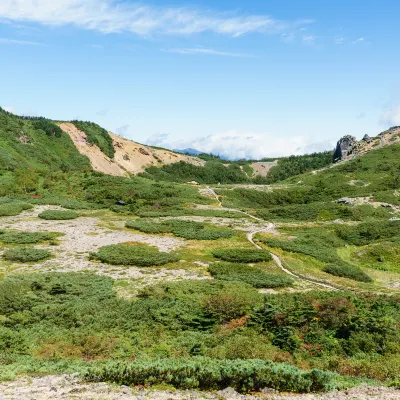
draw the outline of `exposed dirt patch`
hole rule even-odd
[[[113,160],[108,157],[95,145],[89,143],[85,133],[81,131],[72,123],[60,123],[60,128],[68,134],[80,153],[88,157],[94,170],[110,175],[121,176],[125,176],[142,172],[149,166],[159,166],[182,161],[196,165],[204,165],[204,161],[198,158],[172,152],[167,150],[157,149],[142,145],[121,137],[117,135],[109,133],[113,140],[115,154]]]

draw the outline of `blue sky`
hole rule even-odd
[[[365,134],[374,135],[392,125],[400,125],[400,30],[398,24],[400,2],[393,0],[319,0],[209,1],[141,2],[110,0],[2,0],[0,6],[0,70],[1,76],[0,105],[19,114],[41,115],[56,119],[79,119],[95,121],[106,128],[137,141],[176,148],[193,147],[233,157],[250,157],[277,156],[327,149],[342,135],[351,134],[360,138]]]

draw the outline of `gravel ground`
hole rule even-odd
[[[81,217],[73,220],[59,221],[42,220],[36,217],[44,210],[58,210],[62,208],[55,206],[38,206],[33,210],[24,212],[17,216],[4,218],[1,219],[1,228],[32,232],[41,231],[60,232],[65,234],[59,238],[60,246],[50,246],[38,245],[37,248],[44,248],[49,250],[54,254],[55,258],[27,266],[23,264],[14,263],[13,272],[19,273],[27,271],[54,272],[94,272],[98,274],[108,276],[114,279],[129,279],[142,280],[146,284],[153,284],[159,281],[164,281],[182,279],[204,279],[204,278],[182,268],[174,270],[159,268],[146,269],[133,267],[115,266],[89,261],[88,257],[90,252],[95,252],[102,246],[127,242],[136,242],[158,247],[159,251],[171,252],[185,245],[185,241],[180,238],[142,234],[137,234],[121,229],[113,230],[103,226],[101,219],[94,217]]]
[[[214,393],[208,393],[192,391],[178,391],[168,390],[164,391],[144,390],[122,386],[109,385],[104,383],[83,383],[73,376],[64,375],[60,376],[48,376],[37,378],[24,377],[12,382],[0,383],[0,400],[70,400],[74,399],[89,400],[185,400],[240,400],[254,400],[258,399],[279,400],[362,400],[366,399],[381,400],[391,400],[400,399],[400,391],[381,387],[361,387],[339,392],[333,392],[325,394],[286,395],[277,393],[268,389],[256,396],[248,396],[240,395],[230,388]]]

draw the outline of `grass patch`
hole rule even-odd
[[[271,261],[272,257],[270,253],[264,250],[260,250],[244,248],[239,248],[235,249],[233,248],[231,249],[218,249],[212,251],[212,255],[217,258],[221,259],[225,261],[236,263],[253,263]]]
[[[351,279],[362,282],[372,282],[372,278],[363,272],[360,268],[353,266],[349,264],[329,264],[324,267],[323,271],[335,276],[337,276]]]
[[[47,220],[68,220],[75,219],[79,217],[79,214],[73,211],[52,210],[47,210],[39,214],[39,218]]]
[[[10,249],[4,252],[3,257],[4,259],[9,261],[26,262],[34,262],[43,260],[47,258],[51,257],[51,253],[48,250],[29,248],[13,248],[15,249]]]
[[[60,235],[56,233],[44,232],[29,232],[17,231],[1,232],[0,230],[0,242],[8,244],[34,244],[54,240]]]
[[[276,288],[289,286],[294,282],[291,278],[281,275],[268,273],[259,268],[249,266],[245,264],[223,262],[219,263],[214,263],[210,265],[208,269],[211,275],[217,280],[234,281],[244,282],[256,288]]]
[[[118,244],[116,245],[112,245],[101,247],[97,253],[92,253],[89,257],[93,260],[99,260],[102,262],[114,265],[131,265],[148,267],[146,266],[157,266],[164,265],[171,262],[175,262],[179,260],[178,255],[163,252],[159,252],[156,248],[142,245],[143,246],[135,245],[135,246],[124,244]]]

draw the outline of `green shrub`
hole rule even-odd
[[[126,227],[138,230],[142,232],[154,234],[167,233],[171,233],[178,237],[184,238],[188,240],[216,240],[222,238],[229,238],[234,236],[235,232],[229,229],[211,228],[202,223],[190,221],[172,220],[161,222],[155,222],[148,220],[137,220],[135,221],[130,221],[126,223]]]
[[[343,277],[351,279],[362,282],[372,282],[372,278],[363,272],[360,268],[353,266],[349,264],[329,264],[323,268],[323,271],[336,276]]]
[[[131,364],[124,364],[118,363],[98,369],[91,368],[86,375],[86,379],[93,381],[106,381],[126,385],[144,385],[167,384],[179,389],[191,389],[212,390],[223,389],[231,387],[240,392],[245,393],[252,391],[258,391],[266,387],[283,391],[300,392],[321,391],[331,389],[333,374],[324,371],[314,370],[307,372],[302,371],[295,367],[285,364],[281,364],[263,360],[219,360],[201,357],[194,357],[190,359],[168,359],[153,361],[137,361]]]
[[[44,232],[34,232],[12,231],[0,233],[0,242],[11,244],[32,244],[44,242],[48,241],[53,240],[60,235],[56,233]]]
[[[251,263],[264,262],[272,260],[272,257],[270,253],[264,250],[260,250],[244,248],[230,248],[228,249],[220,249],[212,251],[212,255],[217,258],[227,261],[237,263]]]
[[[114,265],[125,265],[148,266],[160,266],[171,262],[175,262],[179,260],[178,255],[160,252],[155,248],[146,246],[135,246],[124,244],[118,244],[116,245],[112,245],[101,247],[97,253],[91,253],[91,259],[99,260],[106,263]]]
[[[14,249],[9,249],[3,253],[3,258],[8,261],[29,262],[34,262],[38,261],[43,260],[50,257],[52,255],[48,250],[29,248],[16,248]]]
[[[41,218],[47,220],[68,220],[75,219],[79,217],[79,214],[73,211],[50,210],[49,210],[46,210],[39,214],[39,218]]]
[[[268,273],[259,268],[249,266],[245,264],[221,262],[211,264],[208,269],[211,274],[215,279],[229,281],[238,281],[247,283],[256,288],[273,288],[290,286],[293,282],[293,280],[285,275],[281,275]]]
[[[351,244],[359,246],[366,245],[378,240],[400,238],[400,221],[374,221],[372,222],[367,222],[354,226],[343,225],[336,227],[336,234],[342,239]]]
[[[43,131],[47,136],[60,138],[63,134],[63,132],[60,127],[53,122],[49,120],[43,118],[35,121],[32,124],[35,129]]]
[[[170,228],[165,224],[161,223],[157,223],[147,220],[132,220],[134,221],[130,221],[126,222],[125,226],[130,229],[134,229],[144,233],[153,234],[169,233],[170,232]]]
[[[14,203],[9,202],[11,203],[6,203],[0,204],[0,217],[3,216],[12,216],[19,215],[21,212],[25,210],[32,209],[33,207],[31,204],[22,202],[12,202]]]

